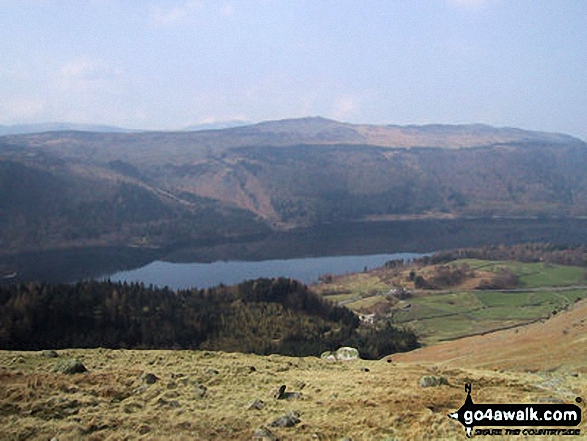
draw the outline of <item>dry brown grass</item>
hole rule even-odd
[[[463,384],[473,380],[476,402],[532,402],[552,398],[568,400],[571,394],[585,391],[570,389],[563,375],[556,374],[502,372],[446,366],[438,367],[425,363],[396,363],[385,360],[332,363],[311,357],[297,358],[196,351],[94,350],[61,350],[61,358],[76,357],[90,370],[84,374],[67,375],[50,372],[58,359],[49,359],[36,352],[0,352],[0,432],[4,440],[48,440],[55,436],[61,441],[139,439],[150,440],[251,439],[255,429],[292,410],[300,411],[301,422],[293,428],[270,428],[279,439],[325,439],[339,440],[346,436],[354,440],[413,439],[464,439],[464,431],[459,424],[447,418],[446,414],[459,408],[465,399]],[[451,385],[429,388],[420,388],[418,382],[422,375],[444,375]],[[275,400],[272,393],[282,384],[302,393],[302,399]],[[145,386],[139,376],[147,371],[160,378],[155,384]],[[262,399],[266,404],[262,410],[247,410],[253,399]],[[205,397],[199,397],[197,383],[208,388]]]

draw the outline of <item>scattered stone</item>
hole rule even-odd
[[[284,394],[286,389],[286,385],[281,385],[278,390],[273,394],[274,398],[279,400],[284,398]]]
[[[249,372],[252,373],[257,371],[258,370],[254,367],[256,366],[249,366]]]
[[[219,373],[220,372],[212,368],[207,368],[205,371],[206,374],[211,375],[218,375]]]
[[[300,418],[299,420],[300,413],[296,411],[292,411],[276,419],[271,423],[270,422],[269,427],[292,427],[301,422]]]
[[[361,371],[366,372],[370,372],[370,369],[366,367],[362,367],[361,370]]]
[[[44,357],[51,358],[55,358],[59,357],[59,354],[54,350],[43,350],[40,354]]]
[[[149,385],[152,384],[156,383],[159,379],[158,377],[151,373],[144,373],[138,378],[140,378],[142,382]]]
[[[255,430],[255,431],[253,435],[253,440],[274,441],[278,440],[277,439],[277,438],[270,430],[263,426],[262,426]]]
[[[300,399],[303,395],[299,392],[286,392],[286,385],[282,385],[273,395],[275,399],[279,400],[286,399]]]
[[[58,362],[54,366],[52,371],[55,372],[71,375],[72,374],[88,372],[87,371],[86,367],[79,361],[75,359],[66,359]]]
[[[205,397],[207,393],[207,387],[201,384],[197,383],[196,382],[194,392],[195,390],[195,395],[199,398],[203,398]]]
[[[264,401],[263,401],[259,399],[255,399],[248,407],[248,410],[261,410],[263,409],[265,405]]]
[[[300,390],[304,389],[306,387],[306,383],[301,381],[296,381],[294,384],[295,387]]]
[[[422,387],[435,387],[443,385],[447,385],[449,384],[447,379],[443,376],[435,376],[427,375],[429,376],[424,376],[420,378],[419,382],[419,386]]]

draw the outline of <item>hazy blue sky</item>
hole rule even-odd
[[[0,0],[0,124],[58,121],[111,124],[134,128],[173,129],[196,123],[238,119],[253,121],[317,115],[352,122],[406,124],[481,122],[494,125],[563,132],[587,139],[587,0],[378,0],[166,0]]]

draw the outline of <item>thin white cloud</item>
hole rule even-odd
[[[69,61],[61,66],[56,76],[54,84],[57,88],[65,90],[86,91],[103,91],[115,91],[122,80],[122,70],[108,65],[98,60],[94,60],[87,58],[82,58]]]
[[[152,6],[149,16],[149,22],[152,26],[163,27],[181,23],[186,23],[193,19],[202,8],[202,2],[198,0],[190,0],[177,6],[168,7],[156,6]]]

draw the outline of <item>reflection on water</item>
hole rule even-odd
[[[285,233],[277,233],[264,239],[253,242],[234,242],[189,249],[158,250],[130,248],[90,248],[33,253],[26,253],[0,258],[0,276],[15,276],[0,280],[0,283],[27,281],[72,282],[93,277],[98,278],[147,266],[153,273],[166,272],[171,268],[160,262],[190,263],[218,263],[208,267],[199,278],[198,286],[206,286],[205,276],[207,272],[224,274],[226,284],[252,277],[257,273],[249,268],[265,264],[272,275],[275,268],[263,261],[302,259],[287,263],[274,263],[280,268],[292,264],[304,272],[304,266],[316,263],[308,258],[342,256],[364,256],[401,253],[425,253],[438,250],[498,244],[509,244],[527,242],[549,242],[561,244],[587,244],[587,220],[542,219],[524,220],[484,219],[467,220],[431,220],[363,223],[359,222],[331,224]],[[245,261],[250,262],[237,271],[229,261]],[[379,261],[375,264],[361,263],[357,269],[383,263]],[[199,267],[185,267],[184,271],[188,273]],[[350,270],[346,267],[330,272],[345,272]],[[184,278],[177,272],[173,279]],[[172,279],[163,283],[173,286]],[[308,280],[302,273],[299,278]]]
[[[253,262],[241,261],[218,261],[210,263],[172,263],[157,261],[137,270],[120,272],[108,277],[114,281],[136,281],[157,286],[168,286],[173,289],[180,289],[194,287],[203,288],[215,286],[221,283],[228,285],[235,284],[248,279],[256,279],[262,277],[285,277],[297,279],[305,283],[316,282],[319,276],[327,273],[338,274],[361,271],[367,268],[379,267],[389,260],[401,259],[406,260],[418,257],[423,254],[405,253],[360,256],[349,256],[271,260]]]

